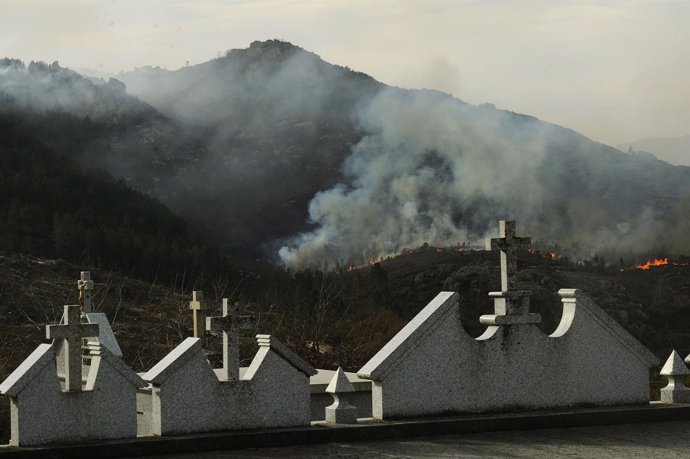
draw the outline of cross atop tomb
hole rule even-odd
[[[225,297],[223,300],[223,316],[206,317],[206,329],[209,331],[217,331],[222,330],[223,334],[223,366],[220,377],[220,381],[237,381],[239,378],[239,336],[241,330],[254,329],[256,325],[255,317],[251,315],[240,315],[238,309],[238,304],[230,301]]]
[[[190,301],[189,307],[193,312],[193,329],[194,337],[199,338],[205,338],[205,326],[204,328],[206,313],[205,304],[202,291],[193,291],[192,301]]]
[[[82,390],[82,356],[81,352],[82,338],[95,337],[99,337],[99,328],[98,324],[85,324],[81,323],[80,305],[65,305],[63,317],[64,324],[56,325],[50,325],[46,327],[46,335],[47,339],[58,340],[63,340],[65,365],[66,370],[65,375],[65,387],[67,392],[78,392]]]
[[[487,250],[501,250],[501,292],[490,292],[489,296],[494,299],[494,314],[480,316],[480,323],[487,325],[503,326],[531,324],[538,324],[541,320],[541,315],[530,312],[530,292],[526,290],[520,290],[510,289],[514,286],[517,269],[517,262],[515,254],[516,250],[529,248],[531,240],[526,237],[515,237],[515,222],[501,220],[499,228],[499,238],[486,239]]]
[[[520,249],[526,249],[530,247],[531,239],[527,237],[516,237],[515,232],[515,221],[501,220],[499,224],[499,238],[491,238],[486,241],[487,250],[501,250],[501,291],[508,292],[513,285],[517,270],[517,260],[514,252]]]
[[[89,271],[82,271],[80,274],[80,280],[77,281],[80,294],[79,295],[79,299],[82,305],[82,313],[92,313],[92,303],[91,296],[93,289],[93,282],[91,279]]]

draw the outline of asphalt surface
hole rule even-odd
[[[159,456],[152,456],[166,459],[275,458],[462,458],[485,457],[544,458],[690,458],[690,421],[639,424],[485,433],[361,442],[331,443],[318,445],[266,448]]]

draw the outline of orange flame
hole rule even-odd
[[[548,252],[547,255],[549,257],[553,260],[556,260],[557,258],[557,254],[554,252]]]
[[[649,260],[643,264],[639,264],[635,266],[635,269],[644,270],[648,270],[652,267],[667,265],[669,264],[669,259],[667,256],[666,258],[660,259]]]
[[[687,262],[670,262],[668,257],[657,259],[649,260],[644,263],[636,265],[629,269],[648,270],[653,267],[666,266],[666,265],[677,266],[687,266],[690,264]],[[625,268],[620,268],[619,271],[625,271]]]
[[[686,266],[690,265],[690,263],[686,262],[671,262],[668,257],[664,257],[666,258],[651,259],[643,263],[635,265],[629,268],[625,268],[623,267],[619,268],[619,272],[622,272],[633,269],[646,271],[653,267],[666,266]]]

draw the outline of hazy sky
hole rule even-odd
[[[690,1],[560,1],[328,0],[131,0],[127,1],[75,0],[0,0],[0,55],[29,60],[59,61],[62,66],[112,73],[145,65],[157,65],[172,69],[209,60],[228,49],[246,47],[253,41],[279,37],[316,53],[328,61],[368,73],[384,83],[405,87],[427,87],[446,91],[470,103],[492,102],[498,107],[532,115],[574,129],[594,139],[612,144],[650,136],[676,136],[690,134]]]

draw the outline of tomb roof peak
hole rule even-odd
[[[48,344],[44,343],[38,346],[8,377],[0,386],[0,394],[12,397],[16,397],[40,372],[44,367],[54,361],[55,355],[55,347],[53,343]]]
[[[140,377],[145,381],[151,382],[155,384],[160,384],[164,382],[190,359],[203,350],[202,340],[199,338],[188,337],[147,372]]]
[[[258,334],[256,337],[259,347],[268,347],[275,352],[294,367],[303,373],[308,376],[313,376],[317,374],[317,370],[288,348],[278,340],[270,335]]]

